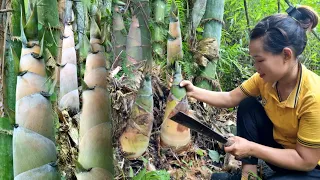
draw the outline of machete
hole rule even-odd
[[[182,112],[178,112],[178,113],[171,117],[170,119],[186,127],[190,128],[190,129],[202,134],[218,141],[222,143],[226,146],[231,146],[234,142],[228,139],[222,135],[212,130],[212,129],[198,121]]]

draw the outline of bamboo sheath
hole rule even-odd
[[[180,22],[178,16],[178,10],[174,2],[172,2],[172,4],[170,14],[169,33],[171,37],[167,39],[167,63],[169,68],[170,66],[173,70],[174,69],[175,61],[183,58],[182,43],[181,31],[180,26]]]
[[[123,134],[121,135],[120,140],[122,150],[128,159],[132,159],[140,157],[147,149],[148,146],[154,119],[153,114],[153,98],[151,81],[150,76],[146,76],[143,83],[138,91],[134,104],[132,108],[130,118]]]
[[[161,126],[161,131],[160,135],[161,145],[164,147],[168,147],[172,148],[175,152],[180,152],[188,148],[191,141],[191,136],[190,129],[171,120],[170,117],[174,116],[177,112],[182,111],[180,112],[188,113],[188,103],[186,95],[186,90],[178,85],[182,80],[181,67],[176,63],[175,73],[172,86],[170,90],[170,93],[168,97],[165,113],[163,122]]]
[[[28,31],[27,37],[23,38],[31,40],[26,44],[33,44],[33,46],[29,47],[24,44],[22,50],[20,61],[20,69],[21,74],[17,77],[16,98],[16,105],[15,114],[17,127],[15,127],[13,134],[13,159],[14,175],[15,179],[44,179],[60,179],[60,176],[54,164],[57,159],[57,154],[55,145],[53,141],[54,139],[54,123],[52,106],[47,94],[49,88],[45,85],[46,81],[45,65],[40,49],[44,47],[39,46],[35,40],[38,36],[37,31],[31,26],[24,26],[24,30],[22,30],[22,38],[24,35],[24,31]],[[37,8],[35,6],[27,22],[29,25],[31,21],[37,24]]]

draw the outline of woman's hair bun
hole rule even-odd
[[[315,10],[308,6],[304,6],[302,5],[298,7],[297,6],[297,10],[302,14],[302,18],[297,20],[301,23],[301,24],[304,29],[308,30],[310,28],[312,29],[316,27],[318,23],[319,19],[319,17]]]

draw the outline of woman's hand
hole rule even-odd
[[[191,95],[194,91],[195,87],[192,83],[191,81],[187,80],[182,80],[179,85],[180,87],[184,87],[185,88],[187,92],[187,96],[191,96]],[[169,84],[169,89],[170,89],[172,85],[173,80],[171,77]]]
[[[234,142],[231,146],[227,147],[224,148],[225,152],[229,153],[235,156],[237,160],[238,159],[239,159],[251,156],[252,148],[252,146],[253,142],[247,140],[241,137],[237,136],[233,136],[228,139]]]
[[[187,80],[182,80],[180,83],[180,87],[185,87],[186,91],[187,91],[187,95],[190,96],[191,96],[191,95],[194,91],[195,90],[195,86],[193,85],[191,81]]]

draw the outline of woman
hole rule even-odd
[[[298,58],[305,48],[307,41],[306,32],[314,28],[318,23],[318,16],[311,8],[304,6],[291,10],[290,15],[278,14],[267,17],[260,21],[251,32],[250,38],[249,51],[254,60],[254,65],[257,71],[254,75],[237,88],[229,92],[217,92],[209,91],[196,87],[189,81],[181,81],[180,86],[187,88],[187,95],[216,107],[234,107],[239,105],[237,116],[237,126],[238,136],[229,138],[235,142],[231,147],[225,147],[225,151],[232,154],[242,161],[242,178],[246,179],[249,172],[257,173],[257,158],[264,160],[276,173],[275,179],[320,179],[320,85],[320,77],[315,74],[299,63]],[[213,174],[211,179],[219,179],[222,174]],[[256,100],[259,95],[261,103]]]

